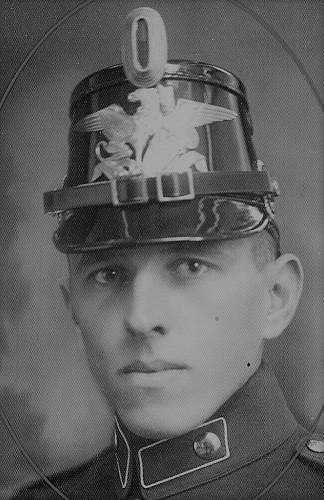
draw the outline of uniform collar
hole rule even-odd
[[[157,441],[147,440],[134,435],[117,418],[115,428],[115,464],[114,468],[116,491],[118,499],[125,499],[134,488],[146,500],[155,500],[193,488],[226,475],[262,457],[277,447],[295,431],[297,423],[289,410],[275,377],[263,363],[258,370],[241,389],[236,392],[208,421],[185,434],[174,438]]]

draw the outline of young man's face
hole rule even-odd
[[[234,241],[181,245],[157,245],[133,249],[103,251],[70,257],[70,296],[72,312],[84,338],[91,369],[102,390],[124,423],[137,434],[150,437],[165,437],[185,432],[206,420],[244,383],[259,365],[262,348],[262,334],[266,320],[267,292],[265,272],[257,268],[251,249],[251,237]]]

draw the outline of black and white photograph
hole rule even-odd
[[[319,500],[324,498],[324,90],[324,3],[319,0],[0,0],[0,500]]]

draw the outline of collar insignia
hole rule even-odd
[[[140,469],[140,478],[142,487],[146,489],[182,478],[189,475],[200,471],[226,459],[230,456],[227,433],[227,427],[225,419],[221,417],[206,423],[198,427],[189,433],[173,439],[162,440],[139,449],[138,454]],[[153,463],[154,467],[149,465]]]
[[[161,491],[171,490],[169,492],[181,491],[184,483],[194,485],[203,483],[210,478],[219,462],[226,460],[230,455],[228,440],[226,419],[221,417],[210,421],[181,436],[150,443],[143,446],[138,437],[134,438],[126,429],[123,433],[123,428],[116,418],[115,437],[116,461],[115,468],[117,476],[116,490],[119,498],[125,498],[131,489],[132,479],[139,477],[141,489],[141,493],[145,499],[160,498]]]

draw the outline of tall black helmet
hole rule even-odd
[[[279,242],[279,234],[274,220],[273,203],[277,190],[262,162],[257,159],[252,140],[252,125],[244,86],[238,78],[224,69],[207,64],[183,60],[167,61],[166,35],[162,19],[157,12],[147,7],[133,10],[126,19],[122,47],[122,64],[99,71],[82,80],[73,91],[70,108],[71,123],[69,168],[62,189],[44,193],[45,212],[58,213],[59,225],[53,237],[57,248],[64,253],[81,252],[96,249],[164,242],[230,239],[246,236],[267,229]]]

